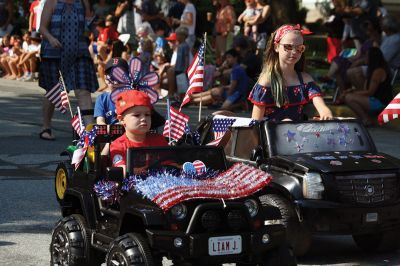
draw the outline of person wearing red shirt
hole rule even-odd
[[[36,31],[37,27],[37,10],[39,6],[40,0],[36,0],[32,2],[30,6],[29,27],[29,32]]]
[[[152,133],[149,132],[151,125],[152,106],[148,95],[144,92],[133,90],[129,90],[119,94],[115,102],[117,117],[120,122],[125,128],[125,134],[113,141],[110,146],[110,154],[113,167],[123,167],[124,171],[124,175],[126,175],[126,153],[128,148],[136,147],[167,146],[168,144],[164,137],[158,134]]]

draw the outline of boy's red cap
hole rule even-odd
[[[135,106],[146,106],[152,109],[152,104],[151,104],[149,96],[145,93],[140,91],[134,90],[130,90],[119,93],[118,95],[115,102],[116,110],[117,115],[121,115],[128,109]]]
[[[176,41],[177,39],[176,33],[175,32],[171,33],[166,39],[165,37],[165,40],[170,41]]]

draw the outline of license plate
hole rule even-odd
[[[367,213],[365,217],[365,221],[368,222],[377,222],[378,220],[378,213]]]
[[[242,239],[240,235],[237,235],[233,236],[227,236],[213,237],[209,238],[208,243],[208,247],[210,257],[211,256],[228,255],[233,254],[238,254],[242,252]]]

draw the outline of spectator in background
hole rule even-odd
[[[119,1],[115,10],[115,17],[118,19],[117,30],[120,34],[130,34],[130,39],[129,37],[128,43],[132,44],[136,42],[134,36],[136,33],[135,21],[134,6],[132,2],[134,1],[130,0],[122,0],[124,1]]]
[[[10,48],[10,42],[11,36],[7,34],[7,35],[2,36],[0,50],[0,68],[2,69],[3,73],[3,78],[8,79],[12,76],[12,73],[10,67],[9,69],[8,60]]]
[[[161,97],[167,96],[169,87],[171,85],[168,81],[169,75],[172,80],[174,71],[172,69],[168,75],[169,69],[175,66],[177,58],[177,52],[179,43],[177,41],[177,34],[174,32],[164,39],[168,41],[169,50],[173,52],[169,58],[167,55],[164,55],[155,53],[158,70],[158,74],[160,78],[160,86],[155,88],[158,92]],[[166,61],[169,59],[169,62]]]
[[[215,40],[216,58],[217,64],[221,64],[221,59],[227,48],[227,39],[228,35],[232,33],[236,22],[236,15],[234,9],[229,0],[217,0],[219,7],[216,14],[215,27],[215,33],[216,35]]]
[[[214,103],[223,101],[221,108],[223,110],[230,110],[233,104],[237,103],[244,100],[247,96],[247,90],[249,85],[248,78],[247,74],[240,64],[240,56],[238,52],[233,49],[229,49],[225,54],[225,64],[232,69],[230,76],[230,83],[226,86],[216,87],[204,92],[197,93],[191,95],[192,103],[199,103],[201,102],[205,105],[213,104]]]
[[[361,45],[367,38],[366,34],[362,27],[363,23],[368,19],[375,19],[377,16],[377,12],[378,8],[377,3],[373,0],[353,0],[351,5],[346,6],[343,11],[343,16],[351,19],[351,28],[350,37],[352,38],[357,49],[359,49]]]
[[[167,47],[167,42],[164,35],[165,34],[165,30],[164,28],[160,26],[156,26],[154,30],[156,37],[157,35],[155,42],[155,49],[154,49],[156,53],[160,53],[165,54],[165,51]]]
[[[2,64],[4,65],[6,69],[8,69],[9,74],[7,78],[8,79],[13,80],[17,79],[20,75],[18,68],[16,66],[16,62],[18,61],[20,54],[20,49],[14,49],[17,47],[15,43],[18,43],[18,38],[20,41],[20,37],[16,35],[12,35],[9,39],[8,51],[3,58]],[[19,48],[21,48],[20,45],[21,44],[19,41]]]
[[[39,8],[40,0],[35,0],[31,3],[29,11],[30,12],[29,21],[29,32],[36,31],[37,31],[37,13]]]
[[[185,5],[185,7],[182,14],[180,19],[174,19],[173,18],[172,23],[176,25],[179,25],[188,29],[188,35],[186,41],[188,44],[190,48],[192,48],[196,39],[195,33],[196,23],[196,10],[193,4],[188,0],[178,0]]]
[[[35,77],[34,78],[34,73],[38,72],[37,71],[37,65],[39,58],[41,44],[41,40],[40,35],[38,32],[32,32],[30,38],[30,44],[28,47],[28,51],[23,54],[19,63],[18,66],[24,69],[24,72],[23,81],[33,81]]]
[[[344,53],[340,55],[333,58],[332,62],[326,75],[318,79],[324,83],[323,87],[330,88],[334,88],[338,87],[338,91],[339,95],[335,100],[335,104],[339,104],[343,103],[343,98],[340,92],[347,90],[351,85],[351,84],[348,78],[347,72],[352,73],[358,73],[355,75],[359,75],[363,76],[362,72],[365,71],[366,74],[366,69],[365,65],[367,52],[370,47],[374,46],[378,47],[381,41],[382,31],[378,19],[371,19],[364,22],[364,27],[366,30],[368,38],[362,45],[355,55],[349,57]]]
[[[113,24],[113,15],[108,15],[105,22],[102,20],[98,21],[97,28],[99,34],[97,42],[98,57],[98,66],[97,68],[100,79],[103,81],[103,85],[99,89],[99,91],[103,91],[107,87],[105,83],[104,68],[105,64],[107,61],[112,48],[112,44],[114,41],[118,41],[118,37],[119,35],[115,28]]]
[[[185,8],[185,4],[184,4],[177,0],[170,0],[171,5],[168,11],[167,18],[167,22],[170,28],[176,29],[179,25],[175,25],[173,22],[174,19],[180,19]]]
[[[111,9],[109,5],[107,4],[106,0],[99,0],[99,2],[94,4],[93,6],[93,10],[95,15],[101,18],[104,18],[110,13]]]
[[[82,115],[85,126],[93,123],[93,109],[91,97],[91,93],[96,91],[98,87],[98,82],[93,61],[88,50],[88,44],[84,32],[85,18],[91,18],[92,14],[88,0],[77,1],[69,0],[62,1],[54,0],[46,0],[41,19],[40,31],[43,37],[41,48],[41,64],[39,72],[39,86],[48,91],[54,87],[59,82],[60,76],[59,70],[61,70],[67,91],[74,90]],[[51,121],[54,110],[54,105],[44,96],[43,109],[43,125],[42,130],[39,135],[40,138],[46,140],[54,140],[55,138],[51,128]]]
[[[395,19],[390,16],[386,16],[382,21],[382,29],[385,34],[382,38],[380,48],[387,63],[389,67],[392,71],[400,66],[400,40],[399,25]],[[366,81],[367,75],[367,66],[363,65],[365,66],[361,66],[350,68],[347,72],[347,78],[352,85],[359,90],[363,89]]]
[[[386,61],[388,64],[389,68],[393,71],[400,66],[400,25],[397,20],[393,17],[388,15],[383,18],[382,23],[382,29],[386,35],[382,39],[381,43],[380,48]]]
[[[159,25],[163,27],[166,27],[166,21],[165,23],[163,14],[161,14],[159,9],[156,5],[155,0],[143,0],[141,6],[141,10],[140,10],[142,17],[142,21],[147,22],[150,24],[153,31],[157,26],[155,25]]]
[[[345,6],[345,2],[342,0],[332,0],[333,8],[330,12],[330,16],[328,20],[325,24],[325,26],[328,30],[327,45],[327,59],[328,63],[331,63],[334,57],[338,56],[342,49],[341,44],[341,39],[343,32],[344,26],[344,22],[341,13]]]
[[[259,15],[254,19],[256,20],[250,20],[246,22],[250,25],[257,25],[258,35],[258,37],[256,41],[256,48],[257,46],[256,54],[262,55],[263,52],[265,48],[268,38],[268,37],[273,31],[273,25],[271,13],[271,9],[270,5],[267,5],[264,0],[256,0],[256,5],[257,3],[256,9],[259,10]]]
[[[344,97],[346,105],[350,107],[362,121],[365,126],[372,126],[373,122],[370,117],[370,114],[379,114],[389,103],[393,98],[391,83],[391,78],[390,70],[380,49],[376,47],[373,47],[368,50],[367,60],[367,76],[365,86],[363,90],[359,90],[357,91],[351,90],[344,92]]]
[[[255,0],[245,0],[246,8],[240,15],[238,18],[238,22],[244,24],[244,35],[250,38],[252,38],[256,43],[258,35],[258,31],[257,24],[251,24],[251,25],[246,21],[256,20],[256,18],[261,14],[260,10],[256,9],[256,4]]]
[[[233,48],[238,52],[240,56],[240,60],[242,68],[246,71],[246,73],[251,80],[251,83],[256,81],[261,71],[262,64],[262,60],[261,56],[255,54],[254,50],[251,43],[246,38],[242,37],[239,37],[234,40],[233,44]]]
[[[177,76],[181,74],[185,74],[186,76],[186,71],[189,67],[190,53],[190,48],[186,41],[188,34],[188,29],[185,27],[179,27],[176,31],[176,37],[177,47],[176,60],[175,65],[170,67],[167,71],[168,83],[168,97],[176,101],[180,101],[180,97],[177,91],[176,83],[177,81]]]

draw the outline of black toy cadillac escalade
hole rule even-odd
[[[315,233],[340,234],[350,234],[361,249],[368,251],[380,251],[393,250],[399,247],[400,231],[400,160],[389,155],[378,152],[373,141],[365,127],[357,119],[345,120],[288,122],[273,123],[264,121],[251,126],[231,127],[228,133],[230,137],[224,148],[228,163],[244,162],[259,167],[274,176],[271,183],[265,190],[265,194],[259,198],[263,203],[277,206],[280,210],[287,229],[287,237],[297,256],[306,254],[311,242],[311,235]],[[217,119],[225,119],[220,116],[210,117],[198,126],[201,137],[201,144],[206,144],[214,139],[214,125]]]

